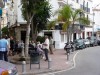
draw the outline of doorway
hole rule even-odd
[[[21,39],[25,44],[26,35],[26,31],[21,31]]]
[[[52,32],[44,32],[44,36],[47,35],[49,37],[53,37],[52,34]]]
[[[76,33],[74,33],[73,41],[76,40]]]

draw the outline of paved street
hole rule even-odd
[[[100,46],[96,46],[98,47],[91,47],[84,50],[82,50],[76,55],[75,59],[75,63],[74,67],[70,70],[59,72],[51,75],[100,75]]]
[[[45,59],[41,59],[40,65],[40,69],[38,69],[38,64],[32,64],[32,68],[30,71],[29,64],[26,64],[26,75],[32,74],[30,75],[39,74],[50,73],[63,70],[70,68],[73,64],[72,60],[73,56],[78,52],[76,50],[75,52],[70,54],[70,57],[68,62],[67,59],[66,50],[65,52],[62,48],[61,50],[55,50],[53,55],[49,54],[49,58],[50,57],[52,61],[51,62],[51,67],[52,68],[48,69],[48,62],[46,61],[43,60]],[[20,64],[16,64],[18,71],[19,75],[23,74],[22,73],[22,65]],[[9,59],[13,59],[11,56]],[[18,56],[13,56],[15,58]]]
[[[52,59],[51,69],[48,69],[48,62],[45,62],[43,59],[41,62],[41,70],[40,68],[39,70],[37,65],[33,65],[32,68],[32,70],[29,69],[29,64],[26,65],[26,69],[27,73],[26,75],[30,75],[28,74],[32,75],[36,74],[37,75],[100,75],[100,70],[99,72],[100,68],[100,61],[99,59],[100,55],[100,51],[99,53],[100,46],[95,46],[97,47],[92,47],[81,50],[76,51],[73,53],[71,53],[70,59],[68,62],[66,59],[65,51],[61,50],[56,50],[54,55],[50,55],[50,59],[51,57]],[[17,64],[16,63],[18,70],[19,74],[23,73],[22,72],[22,66]],[[73,66],[72,60],[74,61],[74,65]]]

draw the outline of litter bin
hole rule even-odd
[[[41,56],[38,52],[32,51],[30,53],[30,68],[31,70],[31,65],[34,64],[38,64],[39,66],[39,70],[40,68],[40,62]]]

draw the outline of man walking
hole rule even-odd
[[[1,40],[0,38],[0,60],[3,60],[8,61],[8,56],[7,55],[9,51],[8,52],[9,48],[9,45],[8,40],[4,39],[7,37],[3,35],[2,38]]]
[[[45,36],[45,42],[43,43],[43,47],[45,55],[45,59],[46,57],[45,61],[48,61],[48,55],[49,45],[49,41],[48,36]]]

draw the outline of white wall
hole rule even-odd
[[[95,25],[94,24],[95,32],[98,28],[100,28],[100,11],[94,11],[95,14],[94,16],[94,22],[95,22]],[[99,9],[100,10],[100,1],[99,0],[93,0],[93,8]],[[99,5],[98,4],[99,4]],[[97,5],[98,5],[98,6]]]
[[[22,0],[13,0],[14,2],[13,6],[12,8],[12,3],[11,2],[12,0],[11,1],[6,2],[10,4],[8,6],[6,3],[6,6],[8,14],[8,22],[10,22],[10,25],[14,25],[16,22],[16,20],[18,25],[22,24],[26,24],[26,21],[23,19],[21,9],[21,2],[20,1]]]
[[[85,30],[85,38],[89,37],[87,36],[87,32],[92,32],[93,30],[92,26],[90,29],[90,27],[86,27]]]
[[[25,24],[26,22],[23,18],[21,8],[21,0],[18,0],[17,5],[17,21],[20,25],[21,22],[21,24]]]

